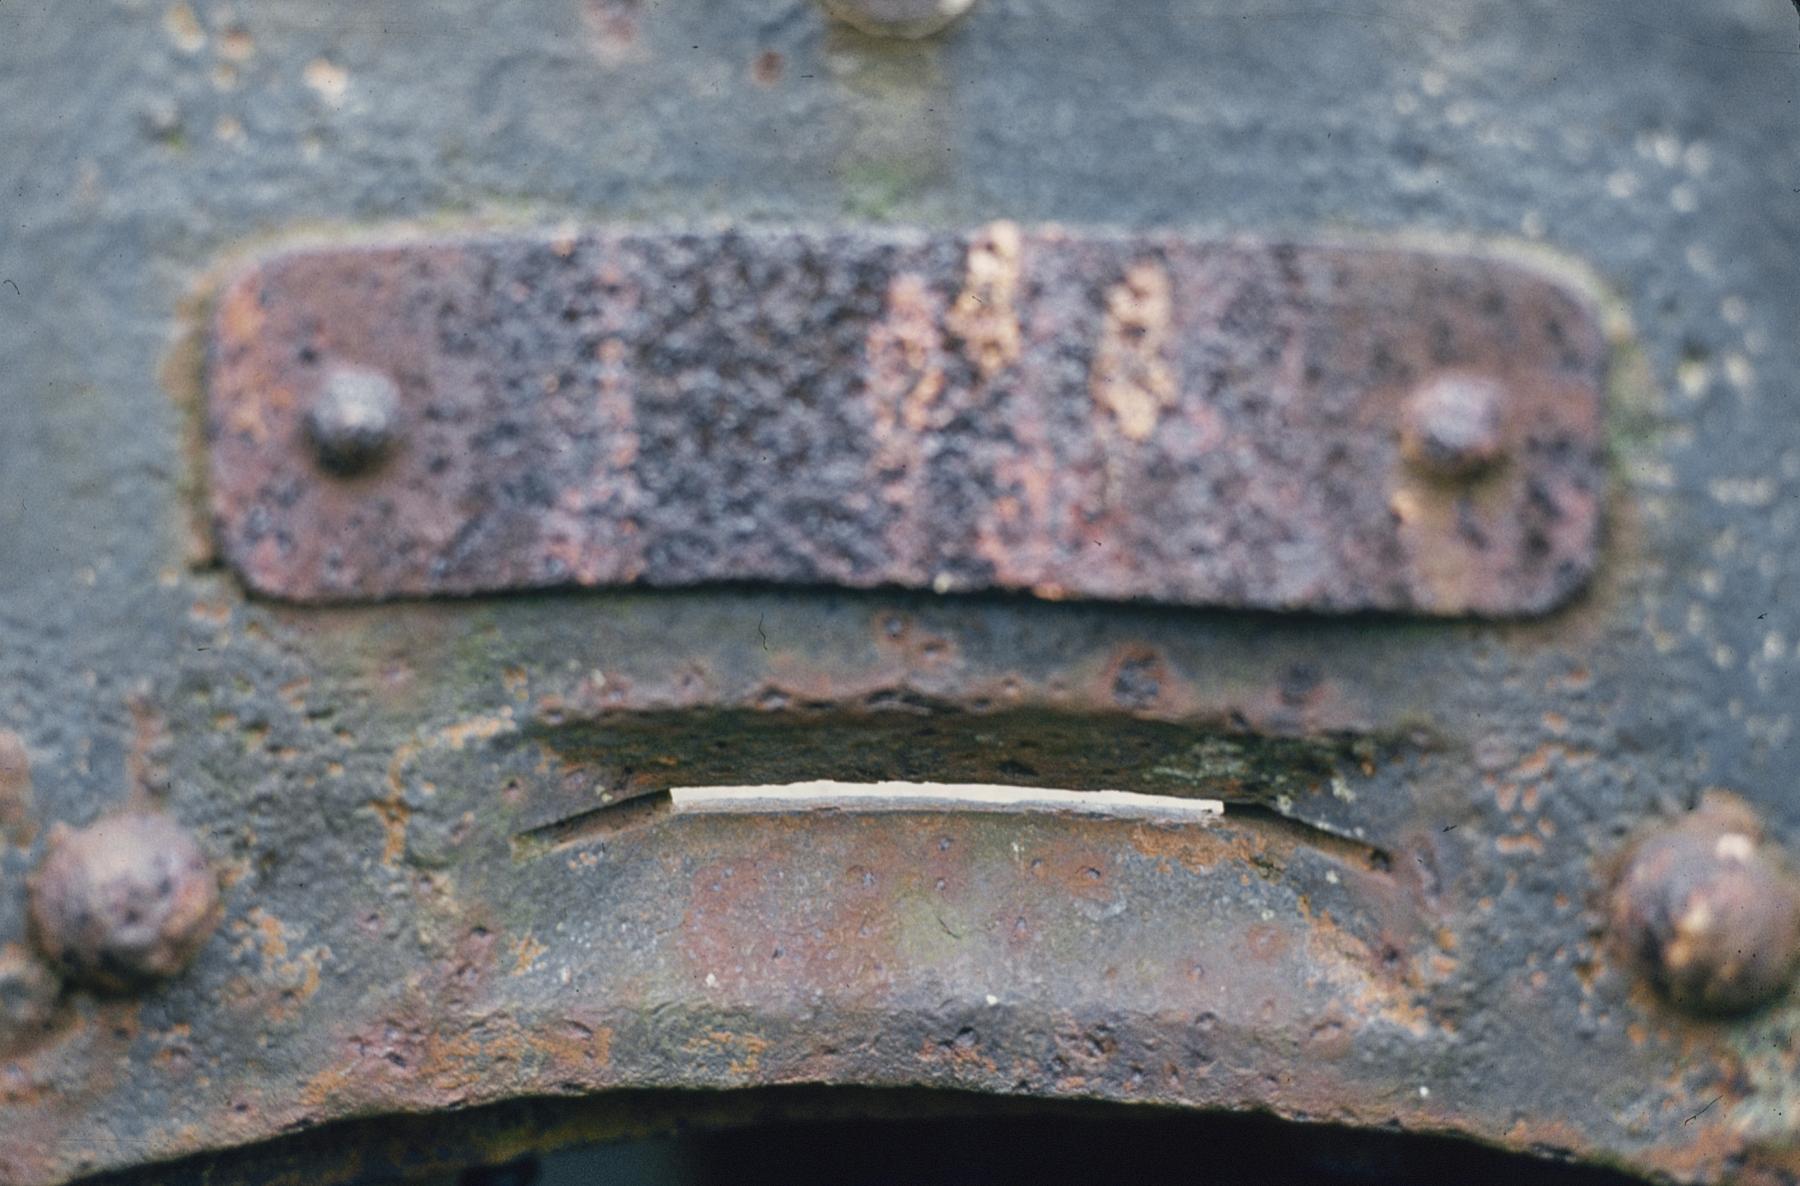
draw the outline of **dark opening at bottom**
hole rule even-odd
[[[1468,1141],[1290,1123],[1257,1116],[1052,1115],[782,1123],[576,1149],[429,1180],[429,1186],[794,1186],[972,1186],[1190,1182],[1216,1186],[1476,1186],[1487,1183],[1538,1186],[1641,1186],[1641,1180],[1610,1171],[1493,1150]]]
[[[1225,1186],[1647,1186],[1643,1178],[1539,1155],[1505,1152],[1462,1139],[1279,1120],[1263,1115],[1185,1112],[1157,1107],[907,1089],[791,1086],[731,1092],[677,1091],[618,1092],[571,1098],[526,1098],[451,1113],[373,1116],[294,1133],[267,1143],[85,1180],[83,1186],[695,1186],[1099,1186],[1175,1183]],[[548,1151],[486,1166],[479,1162],[533,1147]]]

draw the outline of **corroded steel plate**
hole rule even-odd
[[[1579,587],[1595,563],[1601,502],[1604,339],[1589,305],[1557,283],[1497,260],[1386,249],[1199,242],[1173,235],[1095,236],[997,223],[965,235],[898,231],[635,231],[310,249],[268,260],[234,283],[219,306],[211,362],[211,479],[218,533],[227,559],[257,593],[310,602],[625,584],[680,586],[722,581],[1021,591],[1043,596],[1267,609],[1513,615],[1550,610]]]

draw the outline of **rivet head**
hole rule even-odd
[[[1419,468],[1442,477],[1466,479],[1490,469],[1503,459],[1506,449],[1504,431],[1505,388],[1496,381],[1481,376],[1452,374],[1436,376],[1413,392],[1405,408],[1402,430],[1402,452],[1408,461]]]
[[[971,8],[975,0],[822,0],[825,9],[832,16],[870,35],[911,39],[928,37],[948,26]]]
[[[103,991],[127,991],[176,975],[190,963],[217,927],[220,911],[218,883],[192,835],[174,820],[159,813],[134,811],[108,816],[79,831],[60,826],[51,833],[47,854],[29,881],[31,931],[40,952],[70,978]]]
[[[1737,797],[1714,791],[1688,816],[1640,842],[1632,852],[1611,899],[1611,924],[1622,950],[1671,1003],[1699,1014],[1738,1014],[1766,1004],[1785,993],[1800,953],[1800,888],[1778,854],[1766,845],[1756,814]]]
[[[395,384],[383,374],[359,368],[339,367],[328,373],[321,388],[305,414],[305,430],[319,464],[331,472],[345,477],[369,470],[391,450],[398,434],[399,394]]]

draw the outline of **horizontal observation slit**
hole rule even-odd
[[[677,787],[616,801],[519,833],[513,843],[515,859],[529,860],[572,848],[596,844],[684,817],[914,812],[940,814],[982,813],[1060,816],[1079,819],[1207,826],[1227,818],[1239,828],[1276,835],[1370,869],[1385,870],[1392,864],[1385,851],[1280,814],[1264,805],[1111,790],[1084,791],[995,785],[892,782],[861,784],[824,781],[758,786]]]
[[[1284,736],[1119,716],[1024,709],[972,714],[920,699],[900,708],[788,707],[778,711],[731,709],[626,712],[534,722],[525,736],[555,763],[516,826],[512,851],[521,860],[574,846],[596,844],[680,817],[824,813],[913,812],[1059,815],[1098,826],[1121,817],[1163,826],[1211,825],[1223,817],[1230,826],[1380,869],[1385,854],[1323,822],[1307,806],[1352,797],[1358,784],[1383,765],[1404,760],[1428,742],[1417,737],[1352,734]]]
[[[515,842],[527,856],[596,840],[682,815],[750,815],[763,813],[844,811],[1039,812],[1174,822],[1218,818],[1225,808],[1220,801],[1112,791],[1081,791],[975,784],[958,785],[898,782],[860,784],[826,781],[760,786],[680,787],[621,800],[521,833]]]
[[[1082,791],[976,784],[951,785],[896,782],[861,784],[821,781],[773,786],[676,788],[669,794],[677,814],[743,814],[764,811],[853,809],[858,810],[1035,811],[1066,812],[1117,818],[1205,819],[1221,815],[1224,807],[1219,800],[1170,797],[1112,790]]]

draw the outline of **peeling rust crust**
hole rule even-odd
[[[1096,236],[996,223],[967,235],[886,231],[628,231],[300,251],[267,261],[229,287],[220,304],[211,357],[210,434],[214,512],[224,555],[255,592],[306,603],[629,583],[671,587],[725,581],[1029,592],[1041,596],[1269,609],[1509,616],[1551,610],[1580,586],[1595,564],[1601,503],[1604,342],[1591,309],[1562,287],[1497,260],[1365,248],[1203,243],[1172,235]],[[1448,378],[1498,389],[1496,463],[1456,476],[1407,461],[1401,437],[1417,393]],[[385,375],[400,405],[378,465],[351,474],[325,463],[305,425],[344,373]]]

